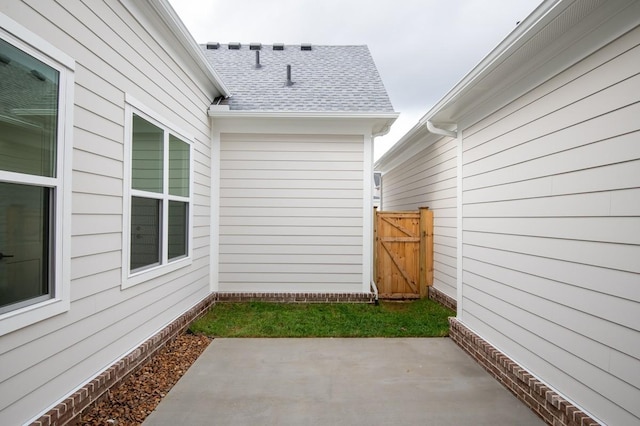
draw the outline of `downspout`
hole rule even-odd
[[[391,125],[395,122],[395,118],[392,122],[387,121],[378,132],[372,133],[372,142],[375,137],[383,136],[389,133]],[[373,278],[370,281],[370,287],[373,291],[374,295],[374,301],[375,305],[379,305],[379,294],[377,286]]]
[[[453,138],[457,138],[458,137],[457,130],[453,131],[448,130],[436,127],[429,119],[425,123],[427,128],[430,133],[444,136],[448,136]]]
[[[377,305],[379,304],[379,300],[378,289],[376,284],[374,280],[372,279],[370,282],[372,288],[374,293],[374,301],[375,305]]]
[[[430,120],[426,120],[422,123],[427,126],[426,127],[428,131],[432,134],[454,138],[458,140],[457,146],[460,147],[460,140],[458,137],[457,125],[455,125],[455,130],[448,130],[435,126]],[[458,180],[457,185],[457,202],[458,206],[457,221],[459,221],[460,215],[462,210],[459,205],[461,198],[460,194],[461,192],[461,186]],[[461,257],[460,250],[457,250],[457,256],[459,257],[457,260],[457,265],[461,265]],[[461,164],[461,154],[458,152],[457,159],[458,164]],[[457,223],[458,228],[456,232],[461,232],[461,224]],[[461,244],[461,239],[458,234],[458,244]],[[458,273],[458,277],[462,277],[461,271],[457,271]],[[458,177],[461,175],[458,169]],[[458,308],[462,307],[458,304]],[[457,293],[459,292],[457,288]]]

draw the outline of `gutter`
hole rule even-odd
[[[389,133],[391,126],[395,121],[395,117],[393,120],[394,121],[389,121],[384,125],[380,131],[376,132],[375,131],[372,135],[373,138],[383,136]]]

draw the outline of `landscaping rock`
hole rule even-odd
[[[210,343],[213,339],[204,335],[183,334],[167,344],[143,367],[128,378],[117,388],[110,390],[106,398],[99,402],[81,417],[79,424],[86,425],[125,426],[140,425],[155,408],[161,400],[195,361]]]

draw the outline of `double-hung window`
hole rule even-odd
[[[123,282],[125,287],[153,278],[191,263],[192,159],[192,144],[189,137],[143,107],[135,107],[140,103],[127,96],[128,105],[127,109],[128,155],[127,177],[128,209],[126,216],[129,226],[127,237],[124,264],[128,266]]]
[[[69,259],[70,179],[70,159],[72,124],[73,76],[74,61],[63,53],[7,17],[0,13],[0,335],[68,310],[70,305],[68,274]]]

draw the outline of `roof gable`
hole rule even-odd
[[[288,45],[230,44],[222,44],[210,43],[209,47],[202,45],[205,56],[221,76],[233,95],[228,101],[231,110],[257,111],[358,112],[394,112],[392,105],[367,46],[344,46]],[[291,66],[292,85],[287,85],[287,65]],[[260,58],[260,67],[256,67],[256,51]]]

